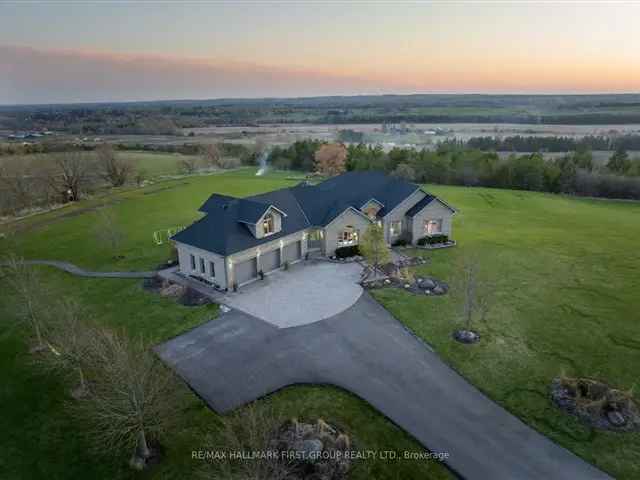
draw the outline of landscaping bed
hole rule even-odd
[[[551,384],[551,399],[556,406],[565,412],[578,418],[584,423],[596,429],[626,432],[640,431],[640,412],[632,396],[632,392],[627,392],[613,388],[603,382],[586,378],[556,377]]]
[[[418,295],[437,296],[444,295],[448,292],[449,288],[448,284],[435,278],[423,277],[417,277],[412,280],[394,276],[370,281],[363,282],[363,287],[369,289],[392,288],[397,288]]]
[[[168,281],[157,275],[151,278],[145,279],[143,285],[146,290],[156,293],[164,297],[173,298],[180,304],[184,306],[200,306],[212,303],[211,299],[192,288],[186,287],[179,284]]]

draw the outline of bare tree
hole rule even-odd
[[[267,401],[263,401],[260,405],[253,403],[222,419],[222,428],[214,435],[208,435],[206,448],[210,451],[235,452],[271,450],[270,445],[273,440],[278,429],[285,421],[284,417]],[[246,461],[238,462],[230,459],[228,455],[223,460],[208,464],[201,472],[201,478],[236,478],[246,480],[283,480],[291,478],[292,466],[282,459],[272,458],[257,458]]]
[[[56,307],[46,335],[49,348],[52,354],[50,358],[50,365],[57,369],[69,374],[78,375],[79,385],[70,393],[74,398],[79,399],[85,397],[88,393],[85,370],[85,363],[91,352],[92,339],[95,334],[95,329],[87,325],[86,314],[77,302],[69,299],[63,299]]]
[[[99,328],[91,337],[90,352],[85,358],[85,365],[92,373],[90,391],[87,397],[74,405],[76,414],[87,423],[95,446],[98,450],[117,452],[126,449],[134,450],[129,464],[132,468],[143,469],[149,459],[155,455],[153,441],[171,425],[184,390],[170,371],[164,367],[142,339],[132,340],[125,335]]]
[[[217,168],[222,168],[221,162],[222,160],[222,153],[220,148],[217,144],[213,143],[211,144],[207,144],[202,146],[200,150],[201,155],[205,164],[210,167]]]
[[[103,179],[109,182],[112,186],[117,187],[124,185],[127,181],[133,172],[133,166],[130,162],[119,157],[111,145],[107,144],[101,144],[96,150],[99,168],[101,169],[101,175]]]
[[[96,239],[112,252],[114,258],[118,258],[120,250],[122,246],[124,235],[112,208],[102,208],[97,211],[97,222],[95,226],[95,231]]]
[[[53,156],[53,168],[49,172],[49,180],[52,187],[60,193],[65,193],[69,200],[77,201],[80,197],[81,193],[87,190],[91,179],[91,175],[93,168],[93,162],[84,152],[66,152]]]
[[[135,181],[137,186],[141,187],[147,178],[148,177],[148,173],[146,169],[142,168],[138,168],[135,170],[134,181]]]
[[[2,276],[15,296],[19,314],[19,319],[29,326],[35,336],[36,344],[30,351],[34,352],[46,349],[43,334],[47,309],[46,308],[46,293],[44,285],[36,269],[17,256],[11,255],[0,265],[3,267]]]
[[[478,260],[474,256],[466,255],[460,262],[458,277],[455,280],[455,284],[454,295],[458,297],[460,306],[460,314],[466,331],[472,331],[476,320],[487,323],[490,311],[493,306],[495,286],[491,280],[481,273]]]
[[[188,174],[192,174],[197,170],[199,157],[194,155],[182,155],[182,156],[179,162],[179,166],[181,171]]]

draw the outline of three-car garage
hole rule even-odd
[[[283,266],[284,262],[293,263],[302,259],[302,240],[298,240],[285,245],[282,249],[278,248],[264,252],[257,256],[235,263],[233,267],[235,282],[238,286],[242,285],[257,279],[260,271],[266,274]]]

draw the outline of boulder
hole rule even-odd
[[[433,293],[439,295],[446,293],[446,290],[440,285],[436,285],[433,289]]]
[[[436,283],[431,279],[428,278],[426,279],[419,280],[419,284],[420,283],[422,287],[429,289],[434,289],[432,288],[436,287]]]
[[[607,419],[613,426],[620,427],[625,425],[626,424],[626,420],[624,416],[618,411],[614,410],[607,412]]]
[[[298,451],[301,453],[304,460],[310,463],[314,463],[318,460],[323,449],[323,442],[316,438],[310,438],[312,439],[303,440],[300,444]]]

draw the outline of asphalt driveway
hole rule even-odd
[[[331,317],[352,306],[362,294],[363,290],[359,283],[362,267],[356,263],[339,264],[321,261],[295,263],[287,270],[277,270],[265,276],[264,280],[256,281],[240,288],[238,292],[227,292],[221,301],[229,306],[240,310],[281,328],[308,324]]]
[[[354,305],[333,317],[307,325],[283,329],[236,310],[156,347],[158,354],[182,376],[214,410],[223,413],[289,385],[303,383],[331,384],[345,389],[363,398],[432,451],[448,453],[447,465],[465,479],[604,479],[608,476],[527,426],[486,397],[451,369],[365,292]]]

